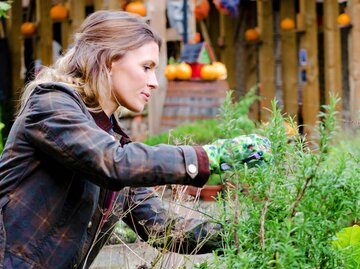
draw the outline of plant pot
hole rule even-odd
[[[192,196],[196,197],[198,193],[198,190],[202,188],[200,188],[188,185],[186,190],[187,194],[191,195]]]
[[[218,193],[221,192],[222,188],[222,185],[205,185],[201,190],[200,197],[205,201],[215,201],[217,196],[218,196]]]
[[[188,186],[187,191],[188,194],[192,196],[196,196],[198,194],[198,190],[200,190],[200,198],[204,201],[215,201],[218,194],[222,189],[222,185],[205,185],[204,187],[200,188],[195,187],[191,186]]]

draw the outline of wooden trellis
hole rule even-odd
[[[292,1],[278,0],[280,18],[290,18],[296,21],[296,30],[274,32],[275,15],[273,11],[275,0],[259,0],[255,1],[241,1],[244,9],[239,11],[244,15],[236,18],[221,14],[212,6],[209,19],[200,26],[207,27],[208,35],[218,59],[227,65],[229,75],[228,79],[229,87],[240,92],[251,87],[258,81],[261,85],[259,110],[260,114],[255,116],[260,120],[267,120],[269,115],[265,108],[270,108],[270,102],[276,95],[276,66],[274,36],[280,34],[281,52],[280,58],[282,86],[281,85],[283,109],[288,115],[301,117],[305,132],[310,134],[318,119],[317,117],[321,104],[328,103],[330,94],[334,93],[342,98],[343,88],[342,70],[346,67],[349,72],[349,103],[346,107],[338,106],[338,112],[348,111],[347,120],[353,127],[359,128],[360,94],[360,52],[357,47],[360,39],[360,0],[347,1],[347,10],[351,18],[351,28],[348,28],[348,48],[340,47],[340,30],[336,21],[339,14],[339,4],[337,0],[324,0],[322,4],[323,26],[321,31],[318,27],[316,4],[320,1],[306,0]],[[52,64],[52,46],[53,36],[49,11],[54,2],[61,2],[69,8],[69,18],[61,24],[62,46],[64,50],[72,43],[71,36],[85,18],[87,6],[91,5],[94,10],[105,9],[119,9],[125,0],[59,0],[51,2],[46,0],[28,0],[36,6],[34,19],[38,27],[37,35],[33,38],[35,45],[35,58],[40,59],[42,64]],[[7,24],[6,34],[11,51],[12,69],[12,85],[13,97],[17,101],[19,90],[24,86],[21,63],[23,40],[20,31],[23,9],[21,1],[13,1]],[[161,50],[160,66],[158,75],[160,87],[150,105],[149,110],[150,134],[157,133],[168,83],[162,73],[167,60],[166,45]],[[165,45],[167,38],[171,41],[174,37],[166,26],[166,0],[146,0],[150,7],[150,24],[164,37]],[[239,37],[244,32],[246,23],[238,24],[238,20],[249,20],[248,8],[255,4],[255,20],[261,34],[261,41],[254,45],[234,42],[234,37]],[[341,50],[348,49],[348,66],[342,66]],[[324,56],[324,63],[320,74],[318,56],[321,51]],[[320,50],[318,36],[322,30],[324,41]],[[305,61],[300,64],[299,59],[301,53],[305,55]],[[320,87],[324,87],[324,101],[320,95]],[[324,85],[318,82],[323,79]],[[189,1],[194,4],[194,0]]]

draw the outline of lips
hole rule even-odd
[[[148,101],[150,97],[150,93],[142,92],[141,94],[144,96],[146,101]]]

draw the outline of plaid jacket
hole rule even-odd
[[[113,124],[104,113],[93,115],[89,113],[76,91],[60,83],[53,83],[38,86],[17,118],[11,130],[0,161],[0,268],[88,268],[107,239],[117,221],[121,218],[136,231],[146,241],[152,233],[160,240],[152,240],[153,244],[160,247],[172,247],[172,250],[187,253],[195,251],[199,253],[208,252],[219,246],[218,225],[196,219],[186,219],[169,214],[150,186],[168,184],[178,184],[202,186],[209,176],[208,161],[206,154],[201,147],[159,145],[154,147],[147,146],[141,143],[129,143],[130,139],[123,133],[117,124]],[[168,238],[165,245],[164,237]]]

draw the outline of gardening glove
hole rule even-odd
[[[209,159],[210,171],[213,173],[219,173],[228,169],[232,169],[234,165],[240,164],[241,165],[246,163],[250,168],[263,163],[272,159],[270,141],[266,138],[253,133],[249,135],[244,135],[236,137],[232,139],[219,139],[208,145],[204,145],[203,147],[207,154]]]

